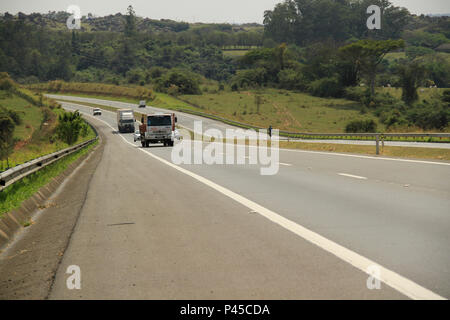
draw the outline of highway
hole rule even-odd
[[[363,299],[450,298],[450,164],[445,162],[403,160],[303,151],[280,150],[280,172],[274,176],[261,176],[258,165],[172,165],[171,149],[160,146],[144,149],[132,141],[132,135],[117,135],[115,113],[105,111],[101,117],[93,120],[90,107],[63,102],[63,107],[69,110],[80,110],[106,136],[106,145],[102,159],[93,176],[85,203],[58,272],[50,295],[52,299],[302,299]],[[83,289],[75,292],[67,290],[65,269],[70,265],[79,265],[83,273]],[[368,290],[366,267],[374,264],[381,268],[382,290]]]
[[[163,109],[150,106],[144,108],[139,108],[138,105],[129,103],[107,100],[84,97],[69,96],[48,94],[46,95],[52,99],[59,100],[57,99],[77,102],[90,103],[100,105],[117,108],[125,108],[132,109],[140,113],[163,112],[174,112]],[[202,121],[203,125],[203,130],[214,129],[220,129],[223,133],[227,129],[236,129],[236,127],[214,120],[185,113],[177,112],[178,119],[180,125],[190,130],[194,130],[194,121]],[[450,149],[450,143],[437,143],[415,142],[393,141],[386,141],[385,146],[402,146],[428,148],[437,148]],[[371,141],[345,140],[309,140],[296,139],[298,140],[289,139],[290,141],[295,142],[321,143],[334,144],[346,144],[367,145],[371,145],[375,146],[375,142]],[[280,137],[280,140],[288,140],[284,137]]]

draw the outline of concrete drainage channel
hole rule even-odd
[[[5,214],[0,219],[0,249],[3,249],[20,229],[24,228],[23,224],[27,221],[39,210],[45,208],[45,203],[65,180],[91,153],[87,153],[71,163],[65,171],[57,177],[53,178],[51,182],[44,186],[30,198],[24,201],[19,208]],[[0,193],[7,187],[71,154],[81,150],[100,139],[97,130],[89,123],[96,134],[96,138],[57,152],[28,162],[6,171],[0,174]]]

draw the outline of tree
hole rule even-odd
[[[361,40],[340,48],[341,54],[351,60],[356,67],[367,79],[369,83],[371,96],[375,95],[375,81],[378,67],[383,60],[386,54],[390,52],[404,47],[404,40]]]
[[[125,26],[124,33],[126,37],[133,37],[136,33],[136,19],[135,12],[132,6],[130,4],[127,9],[126,21]]]
[[[6,159],[7,163],[7,167],[9,168],[9,157],[13,150],[15,142],[13,135],[14,134],[15,124],[20,124],[20,119],[16,112],[10,112],[0,107],[0,157],[1,161]]]
[[[56,129],[57,134],[60,139],[70,145],[74,144],[78,139],[81,130],[83,125],[83,121],[79,112],[75,111],[76,112],[64,112],[64,114],[59,116],[59,121],[58,125]]]
[[[418,95],[417,90],[420,85],[424,80],[426,73],[426,69],[423,65],[418,62],[412,62],[405,65],[399,65],[397,72],[400,77],[402,86],[402,99],[407,105],[411,105],[411,104],[419,99]]]

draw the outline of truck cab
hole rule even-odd
[[[150,144],[154,144],[161,143],[165,146],[173,146],[176,138],[175,134],[177,118],[174,114],[152,114],[150,115],[143,115],[141,119],[142,124],[140,125],[141,141],[142,147],[149,147]]]

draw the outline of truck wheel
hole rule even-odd
[[[150,143],[151,142],[147,141],[145,143],[146,148],[149,148]]]
[[[174,141],[169,141],[171,142],[168,142],[169,147],[173,147],[174,145]]]
[[[145,141],[141,141],[142,148],[145,148]]]

